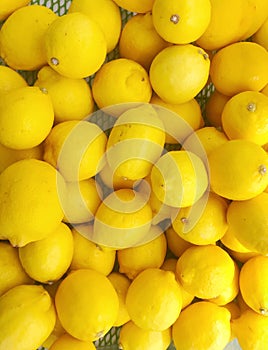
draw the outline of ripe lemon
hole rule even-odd
[[[9,349],[13,347],[23,350],[35,349],[39,347],[51,333],[55,324],[56,316],[55,309],[51,298],[46,290],[40,285],[24,285],[22,284],[11,289],[0,297],[0,323],[1,327],[0,342],[0,349],[3,350]]]
[[[18,72],[7,66],[1,65],[0,66],[0,92],[1,96],[2,94],[11,90],[15,88],[25,87],[28,85],[25,79]]]
[[[162,153],[165,142],[165,130],[162,122],[153,107],[149,104],[143,104],[135,108],[132,108],[122,113],[117,119],[109,135],[106,154],[107,160],[115,175],[125,178],[125,179],[136,180],[143,178],[149,174],[154,163],[158,160]]]
[[[157,331],[145,330],[139,327],[131,321],[122,326],[120,331],[119,340],[119,349],[130,350],[144,349],[149,350],[166,350],[171,342],[171,327],[163,331]]]
[[[73,337],[67,333],[66,333],[62,335],[48,348],[51,350],[96,350],[96,348],[92,342],[79,340]]]
[[[249,90],[260,91],[268,82],[268,52],[264,47],[252,42],[236,42],[218,50],[211,60],[210,75],[212,82],[217,90],[223,94],[228,96],[232,96],[240,92]]]
[[[67,332],[74,337],[80,340],[89,341],[93,341],[99,339],[107,333],[113,325],[117,318],[119,307],[119,302],[117,294],[113,286],[107,277],[96,271],[89,269],[79,269],[71,273],[62,281],[57,290],[55,298],[55,304],[59,319],[62,325]]]
[[[132,0],[131,2],[128,0],[115,0],[115,3],[122,8],[131,12],[144,13],[149,12],[151,11],[153,6],[154,0],[145,0],[141,2],[140,0]]]
[[[102,65],[102,66],[95,75],[92,85],[92,91],[94,99],[98,107],[101,108],[122,103],[136,102],[140,103],[142,102],[146,103],[150,101],[152,90],[147,71],[138,63],[132,60],[124,58],[117,58]]]
[[[119,310],[117,319],[114,324],[115,327],[119,327],[130,321],[130,318],[126,308],[126,304],[125,304],[127,292],[131,282],[126,276],[118,272],[113,272],[108,275],[108,278],[114,287],[118,295],[119,301]]]
[[[183,239],[195,245],[201,245],[214,244],[223,237],[228,227],[226,219],[227,208],[227,204],[223,198],[212,192],[206,197],[204,202],[202,204],[203,198],[196,202],[192,207],[182,208],[179,210],[176,216],[172,221],[173,230]],[[200,205],[204,207],[200,216],[194,225],[191,225],[191,219],[195,220],[194,214],[190,212],[196,210],[194,209]],[[188,226],[192,226],[189,230]]]
[[[131,319],[138,327],[146,330],[159,331],[163,331],[167,329],[175,322],[179,315],[181,310],[182,302],[181,290],[179,284],[176,282],[174,273],[155,268],[148,268],[140,273],[132,282],[128,290],[126,298],[126,306]]]
[[[216,245],[205,245],[203,246],[193,246],[189,248],[179,257],[176,268],[176,275],[183,287],[191,294],[202,299],[209,299],[218,297],[221,293],[229,287],[233,280],[235,271],[234,261],[232,259],[225,250]]]
[[[260,255],[251,258],[242,266],[239,278],[239,283],[241,294],[244,300],[248,306],[256,312],[267,317],[268,313],[268,286],[266,278],[267,278],[268,264],[268,257]]]
[[[191,152],[179,150],[181,151],[170,151],[161,156],[152,168],[151,177],[152,190],[161,202],[173,207],[185,207],[193,205],[203,195],[207,188],[208,184],[208,179],[206,169],[202,161],[198,156]]]
[[[244,91],[233,96],[225,105],[222,112],[222,123],[223,129],[229,139],[245,139],[256,143],[262,145],[266,144],[268,141],[268,96],[258,91]]]
[[[50,96],[36,87],[29,86],[11,90],[10,92],[0,97],[1,101],[0,106],[0,143],[7,147],[17,149],[26,149],[34,147],[42,143],[48,135],[53,125],[54,119],[54,112]]]
[[[267,38],[268,34],[268,18],[267,18],[257,31],[253,34],[252,39],[252,41],[262,46],[267,50],[268,50],[268,42]]]
[[[44,160],[52,165],[59,170],[59,171],[67,181],[79,181],[87,179],[96,175],[101,170],[104,165],[103,158],[107,142],[107,138],[105,134],[97,124],[83,120],[82,121],[70,120],[55,125],[46,139],[44,143]]]
[[[99,245],[118,249],[121,248],[127,248],[133,246],[142,244],[144,240],[149,239],[147,234],[151,226],[152,215],[152,211],[147,201],[147,198],[137,191],[130,189],[120,189],[106,196],[98,208],[95,216],[92,240]]]
[[[129,279],[133,280],[139,273],[147,268],[160,268],[164,261],[166,255],[167,249],[167,244],[165,235],[159,226],[152,226],[151,230],[158,231],[158,236],[149,242],[140,246],[123,249],[117,251],[117,256],[119,267],[119,272],[126,274]]]
[[[162,50],[154,58],[150,67],[149,76],[152,87],[156,94],[167,103],[176,104],[187,102],[196,96],[202,89],[205,85],[208,79],[210,66],[210,59],[206,52],[201,48],[191,44],[187,44],[183,45],[173,45]]]
[[[2,295],[10,289],[18,285],[25,284],[29,284],[34,283],[30,277],[23,268],[19,259],[18,250],[12,246],[7,242],[0,242],[0,296]]]
[[[213,126],[217,128],[221,128],[222,127],[221,116],[223,108],[226,103],[230,98],[231,97],[220,93],[220,92],[215,89],[208,98],[204,108],[205,108],[205,115],[208,122],[210,126]]]
[[[241,243],[236,237],[235,233],[234,232],[234,228],[229,226],[228,227],[228,228],[224,235],[220,240],[223,245],[230,250],[240,253],[247,253],[251,251],[245,247]]]
[[[152,9],[153,23],[157,32],[167,41],[176,44],[187,44],[196,41],[204,32],[209,25],[211,14],[211,4],[209,0],[195,0],[190,3],[185,0],[179,2],[172,0],[155,0]]]
[[[172,327],[172,338],[177,349],[194,349],[205,350],[209,349],[213,350],[220,349],[224,349],[228,343],[231,335],[230,316],[230,312],[223,307],[214,304],[208,301],[199,301],[189,306],[182,311],[179,317]]]
[[[121,16],[119,7],[114,1],[110,0],[91,1],[83,0],[73,0],[70,5],[67,13],[81,12],[87,15],[94,21],[99,25],[102,30],[107,43],[107,53],[110,53],[116,46],[119,40],[122,25],[121,20]]]
[[[250,25],[248,29],[241,38],[243,40],[247,39],[254,35],[264,22],[267,18],[268,8],[268,3],[264,0],[249,0],[251,7]]]
[[[76,225],[72,230],[74,246],[74,250],[72,259],[70,267],[71,270],[86,269],[92,269],[105,275],[109,275],[112,271],[115,263],[116,251],[114,250],[103,249],[99,246],[90,240],[87,235],[92,234],[93,228],[93,224],[83,224],[81,225]]]
[[[223,197],[232,200],[244,200],[252,198],[262,192],[267,187],[268,181],[268,175],[267,171],[268,167],[268,155],[261,146],[251,141],[238,139],[236,140],[229,140],[211,151],[208,157],[210,172],[210,183],[212,191]]]
[[[37,281],[44,283],[54,282],[63,276],[70,266],[73,254],[73,237],[70,229],[65,223],[61,223],[54,232],[47,237],[38,241],[30,243],[23,247],[19,247],[19,256],[21,264],[30,277]]]
[[[43,161],[34,159],[26,159],[15,162],[3,171],[0,175],[0,239],[8,239],[13,246],[23,246],[30,242],[42,239],[53,233],[63,219],[63,212],[60,200],[60,196],[64,196],[65,184],[63,179],[56,169],[49,164]]]
[[[106,58],[107,50],[107,44],[103,33],[98,24],[83,13],[79,12],[69,13],[59,17],[50,25],[45,34],[44,41],[44,47],[46,58],[46,62],[55,70],[64,76],[71,78],[85,78],[95,73],[101,66]]]
[[[44,36],[48,28],[53,21],[59,17],[49,8],[45,6],[35,4],[35,5],[21,7],[12,13],[4,23],[0,32],[0,54],[8,66],[12,67],[13,69],[28,70],[35,70],[46,64],[46,57],[44,49]]]
[[[20,8],[29,4],[30,0],[4,0],[1,2],[0,9],[0,21],[4,20],[9,16],[16,10]]]
[[[47,90],[52,102],[55,116],[55,123],[57,123],[69,120],[81,120],[89,116],[94,111],[94,103],[92,93],[89,85],[84,78],[75,79],[64,77],[58,73],[49,66],[44,66],[39,70],[37,79],[33,85],[40,87],[41,90]]]
[[[174,229],[172,225],[170,225],[165,231],[165,233],[167,241],[168,249],[177,257],[181,256],[184,251],[188,248],[192,246],[192,244],[179,236]]]
[[[139,63],[148,71],[150,67],[151,63],[153,59],[161,50],[170,45],[170,44],[161,37],[156,31],[154,26],[151,11],[143,14],[137,14],[129,18],[122,30],[119,42],[119,49],[120,57],[131,59]]]

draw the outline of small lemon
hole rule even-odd
[[[92,342],[79,340],[73,337],[70,334],[66,333],[62,335],[51,345],[52,346],[48,349],[53,350],[96,350],[96,348]]]
[[[1,0],[0,13],[0,21],[4,20],[16,10],[19,8],[20,8],[29,4],[30,0],[3,0],[2,2]]]
[[[172,253],[174,255],[177,257],[180,257],[184,251],[188,248],[192,246],[192,243],[191,243],[187,241],[177,234],[172,225],[170,225],[165,231],[165,233],[167,241],[168,248]]]
[[[79,12],[68,13],[58,18],[50,25],[45,34],[44,41],[44,46],[46,61],[54,70],[63,75],[70,78],[85,78],[95,73],[101,66],[106,58],[107,48],[106,40],[102,31],[98,24],[83,13]]]
[[[152,9],[153,4],[154,0],[145,0],[141,2],[140,0],[131,0],[133,1],[125,0],[115,0],[115,3],[122,8],[131,12],[143,13],[150,12]]]
[[[0,53],[6,64],[14,69],[17,69],[31,71],[39,68],[46,64],[46,57],[44,47],[44,36],[47,30],[54,20],[59,17],[48,7],[42,5],[34,4],[36,5],[24,6],[18,9],[11,14],[4,23],[0,32]]]
[[[15,70],[7,66],[1,65],[0,66],[0,94],[2,94],[11,90],[15,88],[25,87],[28,85],[25,79]]]
[[[55,298],[55,303],[58,316],[61,323],[65,330],[71,335],[79,340],[88,341],[94,341],[104,336],[111,328],[114,324],[117,318],[119,309],[119,303],[118,296],[112,284],[106,276],[96,271],[89,269],[79,269],[71,273],[62,281],[57,290]]]
[[[223,94],[218,91],[218,90],[214,89],[208,98],[204,107],[205,111],[205,116],[209,126],[212,126],[216,128],[220,128],[222,127],[221,116],[223,108],[226,103],[231,97]]]
[[[9,148],[20,149],[26,149],[34,147],[42,143],[50,132],[54,122],[54,112],[51,100],[49,95],[37,87],[28,86],[12,90],[0,97],[1,101],[0,106],[0,143]]]

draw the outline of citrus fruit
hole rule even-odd
[[[131,2],[128,0],[115,0],[115,3],[122,8],[131,12],[144,13],[149,12],[151,11],[153,6],[154,0],[145,0],[141,2],[142,1],[136,0],[132,0]]]
[[[172,0],[155,0],[152,9],[153,23],[156,30],[162,38],[174,44],[187,44],[196,41],[204,32],[209,25],[211,14],[211,4],[209,0],[194,0],[190,3],[184,0],[179,2]]]
[[[179,315],[181,310],[182,302],[181,290],[179,284],[176,282],[174,273],[155,268],[148,268],[138,274],[136,278],[132,282],[128,290],[126,298],[126,306],[131,320],[139,327],[146,330],[159,331],[163,331],[167,329],[175,322]]]
[[[73,337],[67,333],[66,333],[62,335],[52,344],[52,346],[48,349],[53,350],[95,350],[96,348],[92,342],[79,340]]]
[[[181,256],[184,251],[188,248],[192,246],[192,244],[179,236],[174,229],[172,225],[171,225],[165,230],[165,234],[166,236],[168,249],[177,257]]]
[[[9,148],[20,149],[26,149],[34,147],[42,143],[48,135],[53,125],[54,119],[54,112],[51,100],[49,95],[41,90],[37,87],[28,86],[12,90],[0,97],[1,101],[0,106],[0,143]]]
[[[205,115],[208,122],[209,126],[213,126],[217,128],[221,128],[222,127],[221,116],[223,108],[226,103],[230,98],[230,96],[226,96],[215,89],[214,90],[210,95],[207,100],[204,109],[205,107]]]
[[[268,9],[268,5],[266,1],[264,0],[249,0],[249,3],[251,7],[250,25],[247,31],[245,32],[241,38],[243,40],[250,38],[251,36],[255,34],[262,25],[267,18]]]
[[[266,18],[266,19],[264,22],[257,31],[253,34],[252,39],[252,41],[262,46],[267,50],[268,50],[268,42],[267,38],[268,30],[268,18]]]
[[[53,69],[64,76],[71,78],[85,78],[95,73],[101,66],[106,58],[107,48],[106,40],[102,31],[98,24],[83,13],[79,12],[69,13],[59,17],[50,25],[45,34],[44,41],[44,46],[46,61]]]
[[[46,64],[46,57],[44,49],[44,36],[50,25],[58,17],[49,7],[36,4],[29,6],[24,6],[18,9],[11,14],[4,23],[0,32],[0,54],[8,66],[14,69],[27,70],[36,70]]]
[[[96,340],[105,335],[113,325],[117,318],[119,307],[119,302],[117,294],[113,286],[107,277],[96,271],[89,269],[79,269],[71,273],[62,281],[57,290],[55,298],[55,303],[58,316],[61,323],[65,330],[71,335],[79,340],[90,341]]]
[[[63,213],[60,200],[60,196],[64,196],[65,184],[63,179],[56,169],[49,164],[43,161],[34,159],[26,159],[15,162],[3,171],[0,175],[0,225],[1,231],[0,238],[9,240],[13,246],[23,246],[28,243],[42,239],[53,233],[63,219]]]
[[[240,253],[246,253],[250,252],[250,250],[243,246],[240,241],[236,238],[233,227],[228,226],[228,228],[224,235],[220,240],[223,245],[230,250]]]
[[[168,103],[175,104],[185,103],[195,97],[202,89],[205,85],[208,79],[210,66],[210,60],[208,54],[201,48],[192,44],[185,44],[183,45],[173,45],[166,48],[159,52],[154,58],[150,67],[149,76],[152,87],[156,94],[163,100]]]
[[[16,71],[8,66],[0,65],[0,94],[2,94],[11,90],[15,88],[26,87],[27,83],[25,79]]]
[[[30,0],[11,0],[13,1],[8,0],[4,0],[1,2],[0,11],[0,19],[1,21],[4,20],[16,10],[19,8],[20,8],[29,4]]]
[[[231,200],[244,200],[252,198],[262,192],[266,188],[268,180],[267,167],[268,169],[268,158],[267,154],[261,146],[251,141],[239,139],[234,140],[229,140],[216,148],[209,153],[208,159],[210,170],[210,183],[212,191],[213,191],[219,195]]]

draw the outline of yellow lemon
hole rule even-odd
[[[92,93],[89,85],[84,78],[75,79],[64,77],[58,73],[49,66],[44,66],[39,71],[34,85],[40,87],[41,90],[47,90],[52,102],[55,118],[55,123],[57,123],[69,120],[81,120],[89,116],[94,111],[94,103]]]
[[[241,38],[243,40],[250,38],[251,36],[255,34],[262,25],[267,18],[268,17],[267,12],[268,14],[268,3],[264,0],[249,0],[251,7],[250,25],[247,31],[245,32]]]
[[[44,143],[44,160],[60,170],[59,171],[67,181],[79,181],[87,179],[96,175],[102,168],[104,164],[103,158],[106,146],[107,138],[105,134],[97,124],[83,120],[82,121],[70,120],[55,125],[46,139]]]
[[[209,126],[213,126],[216,128],[221,128],[222,126],[221,117],[222,111],[226,103],[226,102],[232,97],[224,95],[215,89],[214,90],[207,99],[204,109],[205,109],[205,113],[206,119],[208,122]]]
[[[268,288],[267,280],[268,260],[268,256],[259,255],[251,258],[242,266],[239,278],[239,284],[242,297],[246,304],[252,309],[256,312],[267,317],[268,313]]]
[[[57,229],[47,237],[41,240],[27,244],[26,246],[19,248],[19,255],[20,261],[25,271],[35,280],[43,283],[47,283],[55,281],[59,279],[63,276],[70,266],[73,254],[73,237],[70,229],[65,223],[60,223]]]
[[[94,99],[98,107],[101,108],[122,103],[136,102],[140,103],[142,102],[146,103],[150,101],[152,90],[147,71],[138,63],[130,59],[124,58],[118,58],[105,63],[97,72],[92,83],[92,91]]]
[[[204,193],[208,185],[208,179],[206,169],[204,164],[198,156],[191,152],[179,150],[181,151],[170,151],[161,156],[152,168],[151,175],[152,190],[156,195],[160,201],[173,207],[185,207],[193,205]]]
[[[6,64],[14,69],[27,70],[34,70],[39,68],[46,64],[46,57],[44,47],[44,36],[48,28],[53,21],[59,17],[49,8],[41,5],[36,4],[34,5],[21,7],[12,13],[4,23],[0,32],[0,53]]]
[[[144,349],[149,350],[166,350],[171,342],[171,327],[163,331],[159,331],[145,330],[137,326],[134,322],[130,321],[123,326],[120,331],[119,340],[119,349],[130,350]]]
[[[73,0],[70,5],[67,13],[81,12],[87,15],[94,21],[99,25],[105,37],[107,44],[107,53],[111,52],[116,46],[119,40],[122,25],[121,20],[121,16],[119,7],[114,1],[110,0],[89,1],[85,0]]]
[[[26,149],[34,147],[42,143],[48,135],[53,125],[54,119],[54,112],[51,100],[49,95],[41,90],[37,87],[28,86],[12,90],[0,97],[1,101],[0,106],[0,142],[5,146],[9,148],[20,149]]]
[[[4,350],[14,347],[22,350],[37,349],[52,331],[55,324],[56,316],[55,309],[51,298],[46,290],[40,285],[21,285],[14,287],[0,297],[0,323],[1,327],[0,342],[0,349]]]
[[[96,350],[96,348],[92,342],[79,340],[66,333],[66,334],[61,335],[52,345],[49,349],[52,350]]]
[[[262,145],[266,144],[268,141],[268,119],[267,115],[268,111],[268,96],[258,91],[244,91],[233,96],[225,105],[222,112],[222,123],[223,129],[229,139],[245,139],[256,143]]]
[[[44,49],[47,63],[55,70],[59,73],[70,78],[85,78],[95,73],[101,66],[106,58],[107,48],[106,40],[102,31],[98,24],[83,13],[79,12],[69,13],[59,17],[50,25],[45,34],[44,41]]]
[[[156,94],[167,103],[178,104],[186,102],[195,97],[202,89],[205,85],[208,79],[210,66],[210,60],[208,54],[201,48],[192,44],[187,44],[183,45],[173,45],[162,50],[154,58],[150,67],[149,76],[152,87]],[[174,80],[174,75],[177,78]]]
[[[157,231],[158,236],[149,242],[140,246],[123,249],[117,251],[117,255],[119,267],[119,272],[126,274],[128,278],[132,280],[142,271],[148,268],[160,268],[164,261],[166,255],[167,249],[166,237],[159,226],[152,226],[151,230]]]
[[[173,230],[183,239],[195,245],[201,245],[214,244],[223,237],[228,227],[226,217],[227,209],[227,205],[224,199],[211,191],[204,199],[203,197],[192,206],[190,207],[180,209],[175,217],[172,221]],[[204,207],[200,216],[196,219],[194,212],[200,205]],[[191,219],[196,222],[192,223],[191,224]]]
[[[217,90],[223,94],[228,96],[232,96],[240,92],[249,90],[258,91],[264,88],[268,81],[268,53],[266,49],[260,45],[252,42],[235,42],[217,51],[211,60],[210,73],[211,80]]]
[[[86,269],[92,269],[104,274],[104,275],[108,275],[112,272],[115,262],[116,255],[116,251],[114,250],[103,249],[98,245],[90,240],[87,235],[92,234],[93,228],[93,224],[83,224],[81,225],[76,225],[72,230],[74,246],[74,250],[72,259],[70,267],[71,270]]]
[[[191,305],[184,309],[172,327],[172,338],[177,349],[194,349],[205,350],[209,349],[213,350],[220,349],[224,349],[228,343],[231,335],[230,316],[230,312],[225,308],[212,303],[208,301],[200,301]]]
[[[31,242],[44,238],[53,233],[63,219],[63,212],[60,197],[64,196],[65,182],[59,173],[49,164],[43,161],[34,159],[26,159],[15,162],[3,171],[0,175],[0,239],[8,239],[13,246],[23,246]]]
[[[29,4],[30,0],[4,0],[1,2],[0,9],[0,21],[4,20],[16,10],[20,8]]]
[[[236,140],[229,140],[211,151],[208,157],[210,172],[210,183],[212,191],[213,191],[219,195],[231,200],[244,200],[252,198],[262,192],[267,187],[268,181],[268,175],[267,171],[268,167],[268,155],[261,146],[251,141],[238,139]],[[242,153],[244,157],[240,157]]]
[[[192,246],[192,244],[179,236],[174,229],[172,225],[171,225],[165,230],[165,234],[166,236],[168,249],[177,257],[181,256],[184,251],[188,248]]]
[[[223,245],[230,250],[240,253],[247,253],[251,251],[245,247],[241,243],[236,237],[233,227],[228,226],[228,228],[224,235],[220,240]]]
[[[108,278],[114,287],[118,295],[119,301],[119,310],[117,319],[114,324],[115,327],[120,327],[129,321],[130,321],[130,318],[126,308],[126,304],[125,304],[127,292],[131,282],[126,276],[118,272],[113,272],[108,275]]]
[[[218,297],[221,293],[229,287],[233,280],[235,271],[234,261],[232,259],[225,250],[216,245],[205,245],[203,246],[193,246],[189,248],[179,257],[176,268],[176,274],[183,287],[191,294],[202,299],[209,299]]]
[[[25,87],[28,85],[25,79],[15,70],[7,66],[1,65],[0,66],[0,92],[1,96],[2,94],[11,90],[15,88]]]
[[[139,63],[148,71],[150,67],[151,63],[153,59],[161,50],[170,45],[171,44],[166,41],[159,35],[155,29],[151,11],[143,14],[137,14],[129,18],[122,30],[119,42],[119,51],[120,57],[131,59]]]
[[[126,306],[132,321],[139,327],[146,330],[163,331],[169,328],[175,322],[179,315],[181,310],[182,302],[181,290],[179,285],[175,279],[174,273],[156,268],[148,268],[140,273],[132,282],[128,290],[126,298]]]
[[[264,22],[256,32],[254,33],[252,37],[252,41],[262,46],[267,50],[268,50],[268,42],[267,38],[268,32],[268,18],[266,18],[266,19]]]
[[[0,296],[6,292],[10,289],[18,285],[25,284],[29,284],[33,283],[33,282],[29,275],[25,271],[22,266],[20,261],[17,248],[12,247],[8,242],[0,242]]]
[[[151,11],[153,6],[154,0],[145,0],[141,2],[140,0],[131,0],[133,1],[125,0],[115,0],[115,3],[122,8],[131,12],[144,13],[149,12]]]
[[[119,302],[117,294],[112,284],[106,276],[96,271],[89,269],[79,269],[71,273],[62,281],[57,290],[55,298],[55,304],[59,319],[62,325],[67,332],[74,337],[80,340],[89,341],[93,341],[99,339],[107,333],[113,325],[118,315],[119,306]]]
[[[190,3],[185,0],[179,2],[172,0],[155,0],[153,6],[152,10],[153,22],[156,30],[165,40],[175,44],[187,44],[196,41],[204,32],[210,23],[211,11],[211,4],[209,0],[194,0]]]

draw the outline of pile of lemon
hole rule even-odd
[[[180,350],[223,350],[230,341],[237,338],[243,350],[264,350],[268,343],[268,6],[267,0],[143,0],[74,0],[66,2],[64,12],[59,1],[40,2],[25,0],[2,0],[0,4],[0,55],[2,62],[0,71],[0,350],[35,350],[41,346],[53,350],[91,350],[104,342],[117,343],[121,350],[165,350],[171,345]],[[37,74],[31,84],[24,76]],[[113,340],[113,329],[118,330],[117,339]]]

